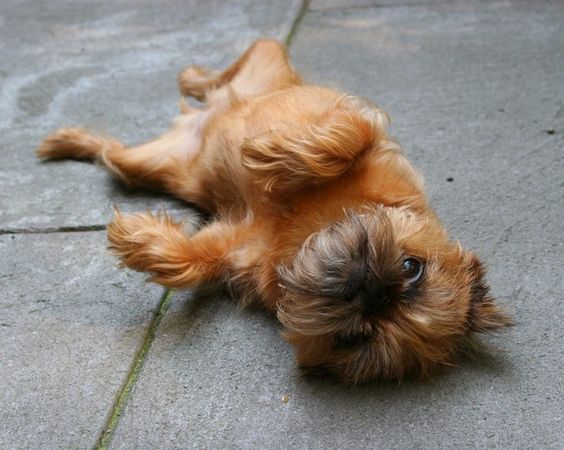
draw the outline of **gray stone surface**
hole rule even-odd
[[[128,449],[173,448],[270,448],[271,436],[279,437],[282,448],[288,443],[288,415],[293,410],[281,402],[281,396],[293,394],[294,386],[291,349],[278,335],[280,328],[276,321],[257,311],[241,311],[229,299],[206,296],[191,298],[185,293],[177,293],[172,306],[162,323],[145,366],[113,439],[112,448]],[[306,418],[298,415],[300,421]]]
[[[278,325],[257,312],[239,312],[230,302],[185,300],[180,296],[161,325],[155,344],[113,441],[114,448],[414,448],[562,448],[564,440],[564,349],[562,300],[564,255],[562,239],[564,187],[563,170],[564,3],[526,2],[409,2],[384,8],[339,8],[307,13],[292,44],[296,65],[310,78],[366,96],[380,103],[392,115],[393,131],[426,178],[431,200],[455,237],[478,251],[488,264],[492,291],[515,316],[516,326],[500,334],[483,338],[490,351],[429,384],[373,385],[354,388],[298,378],[292,364],[291,350],[277,334]]]
[[[259,0],[201,1],[168,0],[156,2],[127,0],[115,2],[101,0],[73,2],[60,0],[46,2],[28,0],[1,2],[0,7],[0,107],[0,229],[17,230],[104,225],[111,215],[111,204],[116,203],[125,211],[159,207],[163,203],[173,209],[181,209],[181,205],[150,195],[133,195],[118,187],[103,171],[88,165],[71,162],[40,164],[34,160],[34,150],[45,135],[58,127],[77,124],[118,137],[132,145],[151,138],[165,131],[178,111],[177,73],[187,64],[196,63],[218,67],[228,63],[256,38],[265,35],[282,38],[288,33],[299,6],[299,0],[284,2],[264,2]]]
[[[310,80],[333,85],[379,102],[392,115],[393,131],[426,178],[431,200],[453,235],[481,255],[487,263],[493,292],[516,317],[516,327],[483,340],[491,350],[431,383],[375,384],[355,388],[297,377],[291,348],[280,338],[278,322],[259,311],[242,311],[221,296],[195,298],[179,292],[160,326],[148,358],[116,430],[111,448],[401,448],[564,448],[564,369],[562,293],[564,202],[564,3],[555,1],[313,0],[292,44],[296,64]],[[259,35],[286,36],[300,2],[263,2],[258,0],[74,2],[2,1],[0,14],[0,230],[36,231],[68,227],[101,227],[108,221],[112,201],[126,211],[157,207],[164,197],[125,192],[94,166],[72,162],[35,163],[33,152],[41,137],[58,126],[79,123],[137,144],[165,130],[177,107],[175,76],[180,68],[193,62],[222,67]],[[142,283],[143,276],[114,268],[114,259],[106,253],[104,232],[0,235],[0,424],[0,448],[88,448],[96,442],[162,290]],[[185,206],[164,202],[179,214]]]
[[[97,441],[116,396],[126,377],[135,352],[141,345],[145,331],[162,294],[162,288],[142,283],[143,275],[117,269],[114,258],[107,253],[104,232],[0,236],[0,381],[0,449],[32,449],[91,448]]]
[[[346,8],[359,10],[379,8],[402,7],[408,7],[416,5],[427,5],[439,3],[445,3],[445,0],[311,0],[309,6],[309,10],[313,12],[318,11],[328,11]],[[460,2],[464,1],[465,3],[476,2],[486,2],[491,0],[458,0]],[[452,3],[457,0],[449,0]]]

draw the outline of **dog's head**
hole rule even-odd
[[[434,215],[423,216],[408,209],[376,206],[360,213],[350,212],[340,221],[309,237],[290,266],[279,269],[283,298],[278,307],[278,318],[286,328],[285,337],[296,347],[298,363],[307,370],[329,372],[344,381],[357,383],[375,379],[396,379],[410,376],[423,377],[452,362],[467,341],[471,332],[493,329],[509,324],[511,320],[495,306],[483,278],[484,270],[475,256],[450,241]]]

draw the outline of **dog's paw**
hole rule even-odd
[[[112,252],[121,259],[121,265],[126,266],[139,271],[145,271],[148,255],[152,242],[159,238],[163,233],[159,232],[161,225],[161,220],[156,216],[148,212],[137,214],[125,215],[116,210],[113,221],[107,226],[108,238],[110,243],[109,247]]]
[[[204,68],[196,65],[191,66],[187,67],[179,74],[178,81],[179,90],[184,95],[193,97],[200,101],[205,100],[205,92],[212,87],[220,72]]]
[[[126,266],[134,270],[142,272],[149,272],[155,277],[162,277],[175,266],[175,261],[181,260],[183,255],[188,253],[189,239],[182,224],[174,221],[164,213],[156,215],[148,213],[129,214],[125,215],[116,210],[113,221],[108,225],[108,237],[110,250],[121,259],[121,266]]]
[[[65,159],[63,158],[86,160],[92,160],[99,156],[104,146],[105,142],[111,142],[108,140],[104,140],[90,134],[82,128],[76,127],[67,127],[58,130],[47,136],[36,150],[37,157],[41,159]]]

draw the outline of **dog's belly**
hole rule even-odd
[[[263,188],[258,184],[255,176],[243,163],[241,152],[241,144],[247,139],[276,130],[286,129],[293,124],[307,123],[315,120],[331,105],[339,98],[339,94],[326,89],[308,86],[296,86],[287,89],[244,100],[223,110],[226,105],[213,109],[213,114],[201,122],[197,139],[201,144],[201,152],[190,165],[189,175],[198,179],[200,191],[196,203],[203,208],[221,216],[225,215],[243,217],[256,210],[267,210],[272,208],[273,197],[266,194]]]
[[[174,126],[170,144],[171,152],[183,157],[189,163],[198,153],[202,146],[203,131],[211,116],[212,111],[208,110],[202,110],[179,116],[174,121]]]

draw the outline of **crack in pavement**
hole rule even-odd
[[[106,229],[106,224],[95,224],[93,225],[65,226],[56,227],[36,228],[31,227],[21,228],[10,228],[0,229],[0,235],[32,234],[50,234],[55,233],[78,232],[82,232],[101,231]]]
[[[129,398],[131,392],[139,376],[152,344],[155,338],[156,332],[161,321],[168,309],[173,296],[173,290],[166,289],[154,313],[151,321],[145,335],[141,346],[136,353],[133,359],[132,364],[124,383],[120,389],[100,436],[94,448],[97,450],[106,450],[119,423],[119,420]]]
[[[131,393],[138,379],[151,347],[156,335],[157,330],[162,319],[168,310],[173,297],[174,291],[170,289],[166,289],[154,313],[144,338],[141,346],[134,356],[132,364],[127,376],[119,392],[97,442],[94,448],[96,450],[106,450],[110,443],[116,430]],[[310,0],[302,0],[301,6],[284,41],[287,47],[290,47],[292,40],[296,33],[302,20],[309,8]],[[39,232],[80,231],[94,231],[86,227],[63,227],[50,231],[36,231]],[[106,229],[105,225],[95,225],[97,230]]]

